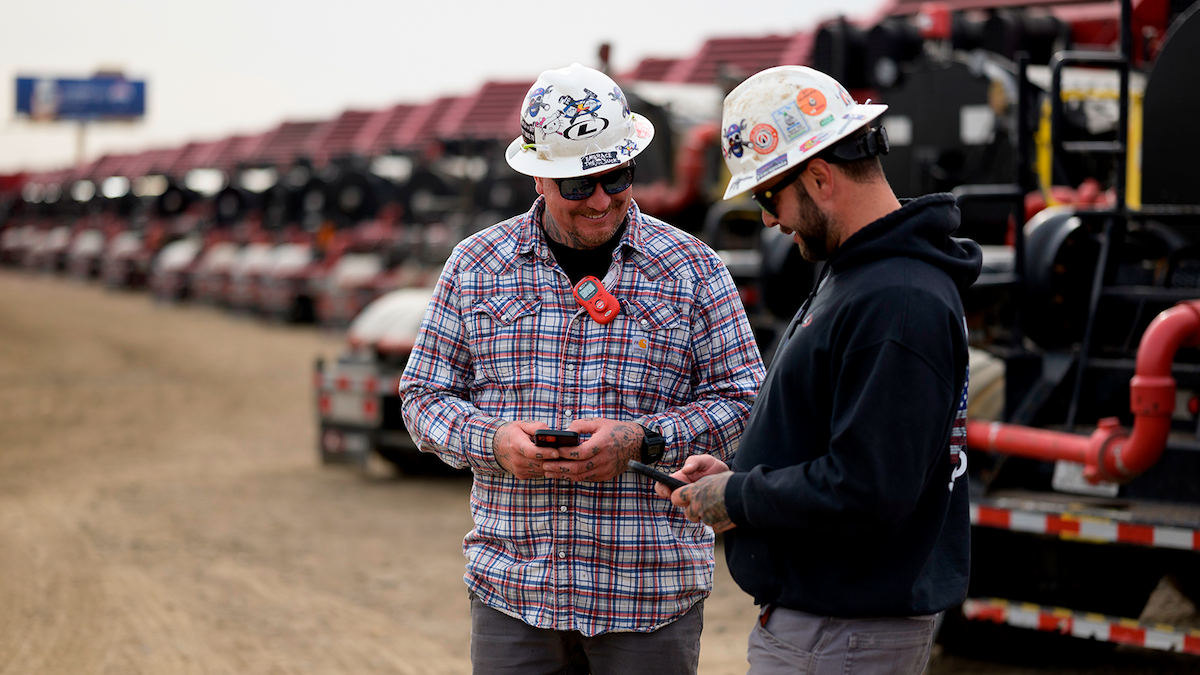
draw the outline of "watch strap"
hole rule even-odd
[[[648,465],[655,463],[661,459],[665,451],[666,444],[666,440],[657,429],[638,424],[643,428],[644,436],[641,447],[641,462]]]

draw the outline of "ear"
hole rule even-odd
[[[535,183],[535,187],[536,191],[540,196],[545,194],[544,190],[543,181],[548,180],[540,177],[534,177]]]
[[[832,199],[835,191],[837,177],[831,165],[823,159],[815,158],[810,161],[802,178],[814,201],[819,205],[823,206]]]

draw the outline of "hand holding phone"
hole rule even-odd
[[[541,447],[555,447],[554,448],[579,445],[580,439],[579,433],[574,431],[562,430],[540,429],[534,433],[534,442],[536,446]]]
[[[689,484],[685,482],[635,460],[629,460],[628,465],[631,470],[637,473],[641,474],[665,485],[672,490],[672,491]]]

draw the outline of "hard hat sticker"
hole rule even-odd
[[[839,134],[843,134],[854,121],[864,120],[866,116],[862,114],[847,114],[842,117],[845,122],[837,132]]]
[[[520,119],[520,123],[521,131],[523,139],[529,144],[536,143],[535,129],[536,129],[535,125],[528,122],[524,119]]]
[[[744,118],[740,123],[730,124],[724,131],[727,146],[724,152],[726,158],[733,156],[739,158],[743,156],[743,148],[752,145],[743,139],[741,134],[745,131],[746,121]]]
[[[566,125],[566,121],[564,120],[561,112],[557,111],[549,117],[544,117],[535,122],[532,126],[540,131],[542,136],[543,141],[550,135],[555,134],[561,135],[561,131]]]
[[[648,122],[639,118],[635,123],[635,133],[638,138],[644,139],[648,138],[652,135],[651,128]]]
[[[839,96],[843,102],[848,106],[855,105],[855,101],[844,87],[839,84],[838,87],[838,92]]]
[[[550,94],[554,86],[552,85],[542,88],[538,88],[530,93],[527,103],[527,107],[526,114],[530,117],[535,117],[539,113],[541,109],[550,109],[550,105],[543,102],[544,97]]]
[[[591,138],[597,136],[609,126],[609,121],[605,118],[595,118],[574,123],[562,131],[562,135],[569,140],[581,140]]]
[[[580,158],[582,170],[587,170],[606,165],[620,164],[621,162],[618,156],[618,152],[602,152],[585,155]]]
[[[751,141],[756,151],[761,154],[768,154],[776,149],[778,142],[778,134],[772,126],[764,123],[756,125],[751,132]]]
[[[814,136],[804,143],[800,148],[800,152],[806,152],[812,149],[816,145],[830,136],[830,132],[823,132]]]
[[[623,155],[632,156],[637,150],[637,145],[630,140],[627,139],[617,146],[617,151]]]
[[[558,102],[564,106],[561,111],[562,115],[574,123],[581,115],[589,115],[594,119],[599,118],[598,111],[601,106],[601,102],[597,95],[589,89],[583,88],[586,96],[580,99],[576,99],[568,95],[561,96]]]
[[[622,111],[623,117],[628,117],[630,114],[630,110],[626,99],[618,86],[614,86],[613,90],[614,91],[608,94],[612,101],[616,102],[619,101],[622,105]]]
[[[806,120],[795,103],[790,103],[774,111],[772,116],[787,142],[792,142],[811,130]]]
[[[814,88],[804,88],[797,95],[796,102],[802,112],[807,115],[814,116],[822,114],[826,108],[826,100],[824,94]]]
[[[758,168],[756,172],[756,180],[762,180],[767,175],[779,168],[786,166],[788,163],[788,158],[787,154],[783,154]]]
[[[819,123],[820,126],[823,127],[834,121],[834,116],[835,115],[831,114],[821,119]]]

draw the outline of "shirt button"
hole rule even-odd
[[[558,551],[557,555],[559,559],[563,559],[566,557],[566,553],[567,552],[559,550],[561,551]]]
[[[568,510],[566,506],[564,505],[565,506],[560,506],[560,507],[559,511],[564,513]]]
[[[575,364],[571,363],[566,364],[566,369],[569,371],[574,371],[575,369]]]
[[[648,327],[649,323],[648,320],[643,319],[639,322],[642,327]]]

